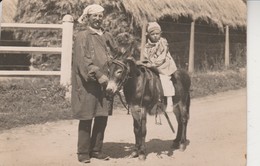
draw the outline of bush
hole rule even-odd
[[[58,81],[54,79],[33,79],[31,80],[17,80],[0,82],[0,129],[7,129],[15,127],[22,126],[29,124],[33,124],[44,123],[48,121],[53,121],[63,119],[67,119],[71,118],[70,105],[69,101],[64,98],[66,92],[65,88],[60,86]]]
[[[205,96],[214,94],[219,92],[223,92],[229,90],[233,90],[246,87],[246,73],[245,69],[241,69],[236,71],[234,70],[228,70],[213,72],[199,73],[195,73],[191,75],[192,82],[191,87],[191,96],[192,98]]]

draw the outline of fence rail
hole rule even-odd
[[[61,84],[66,86],[71,84],[71,73],[72,51],[73,29],[73,17],[70,15],[65,15],[63,18],[63,23],[61,24],[35,24],[13,23],[2,23],[1,26],[2,29],[8,28],[9,29],[38,29],[61,29],[62,31],[62,47],[26,47],[4,46],[0,46],[0,53],[54,53],[61,54],[61,70],[59,71],[16,71],[14,70],[10,71],[4,70],[0,70],[0,76],[30,76],[59,75],[60,77],[60,82]]]
[[[11,29],[9,28],[16,29],[25,28],[34,29],[38,29],[36,30],[41,29],[61,29],[63,28],[62,24],[36,24],[20,23],[2,23],[1,26],[2,28],[6,28]]]
[[[0,70],[0,75],[3,76],[57,76],[61,75],[61,71],[14,71]]]
[[[62,49],[58,47],[20,47],[4,46],[0,46],[0,53],[29,53],[27,52],[36,53],[62,53]]]

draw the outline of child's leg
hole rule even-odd
[[[173,96],[166,96],[167,98],[167,105],[172,106],[173,106]]]
[[[173,112],[173,107],[174,109],[173,104],[173,96],[167,96],[167,103],[166,110],[164,111],[169,112]]]
[[[161,82],[164,95],[165,96],[174,96],[175,94],[175,89],[171,80],[171,76],[159,74],[161,75],[159,75],[160,77]]]
[[[168,97],[167,98],[167,103],[166,112],[172,112],[173,110],[173,98],[172,98],[175,94],[175,89],[171,80],[171,76],[165,75],[160,74],[160,78],[162,85],[164,96]]]

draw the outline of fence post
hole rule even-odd
[[[194,36],[195,30],[195,22],[194,20],[191,24],[190,40],[189,55],[189,59],[188,70],[189,72],[193,72],[194,70],[194,38],[195,34]]]
[[[230,62],[229,63],[230,57],[229,58],[230,54],[229,56],[230,52],[229,48],[230,50],[229,45],[229,26],[226,26],[226,30],[225,33],[226,31],[225,36],[225,67],[228,67]]]
[[[1,10],[3,10],[2,5],[3,2],[0,2],[0,41],[1,39],[1,25],[3,17],[2,15],[3,11]]]
[[[62,32],[62,44],[61,63],[61,69],[60,84],[64,86],[70,86],[71,82],[71,75],[72,57],[72,53],[73,35],[73,23],[74,21],[72,16],[70,15],[65,15],[63,18],[63,22],[62,27],[63,25]]]

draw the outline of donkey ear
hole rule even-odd
[[[126,58],[125,58],[124,62],[129,65],[132,66],[136,66],[136,62],[134,58],[130,56]]]

